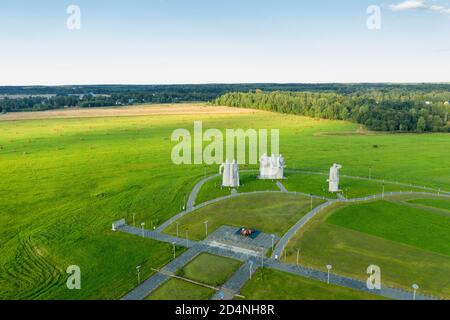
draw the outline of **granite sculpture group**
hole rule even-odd
[[[269,158],[265,153],[260,159],[260,169],[259,180],[279,180],[284,179],[285,158],[281,155],[273,155]],[[240,186],[239,170],[239,166],[236,160],[231,161],[227,161],[220,166],[219,170],[219,174],[222,175],[222,187],[237,188]],[[340,180],[339,171],[342,167],[340,164],[334,164],[330,169],[328,183],[329,181],[329,192],[340,192],[339,185]]]

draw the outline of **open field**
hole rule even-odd
[[[332,264],[335,273],[363,280],[367,279],[366,272],[367,267],[372,264],[380,266],[383,284],[408,290],[413,283],[419,283],[422,293],[443,298],[450,298],[450,283],[448,276],[448,271],[450,267],[450,256],[448,252],[448,225],[449,217],[430,211],[422,211],[418,209],[382,201],[377,201],[353,205],[339,203],[323,211],[312,220],[303,231],[299,233],[289,242],[287,250],[287,261],[295,264],[296,257],[294,252],[299,248],[301,253],[300,263],[311,267],[325,269],[325,265]]]
[[[202,300],[207,300],[216,292],[212,289],[204,287],[188,282],[178,279],[174,278],[169,280],[147,297],[146,300],[189,300],[193,301]]]
[[[241,293],[247,300],[380,300],[384,298],[374,295],[354,290],[309,279],[297,276],[271,269],[264,269],[263,273],[259,268],[250,281],[241,289]]]
[[[239,261],[223,257],[205,253],[202,253],[180,271],[178,275],[184,278],[186,278],[205,284],[217,287],[225,283],[239,267],[242,263]]]
[[[60,119],[48,118],[48,113],[39,113],[40,120],[22,120],[0,121],[0,237],[2,241],[0,253],[0,299],[26,298],[33,299],[117,299],[134,286],[136,281],[135,266],[143,264],[143,277],[150,274],[150,267],[159,268],[171,259],[171,246],[151,241],[110,232],[112,222],[124,217],[132,224],[132,213],[136,213],[136,223],[145,222],[147,226],[158,225],[179,212],[192,188],[201,177],[218,172],[218,166],[175,166],[169,156],[174,143],[170,141],[171,132],[178,128],[192,129],[194,120],[203,120],[203,128],[256,128],[281,128],[281,150],[289,167],[326,173],[334,161],[343,164],[342,174],[366,176],[371,165],[373,177],[450,190],[449,134],[411,134],[339,135],[340,132],[356,132],[360,126],[346,122],[322,120],[250,110],[233,109],[228,112],[204,112],[126,116],[119,113],[110,118],[96,113],[100,110],[84,110],[86,117]],[[449,294],[441,280],[449,277],[441,272],[448,258],[344,228],[346,234],[364,238],[347,238],[349,242],[361,243],[362,239],[374,239],[385,250],[396,251],[402,259],[396,259],[406,283],[415,280],[427,287],[419,275],[430,274],[436,279],[427,284],[435,292]],[[71,291],[65,288],[66,268],[73,264],[81,266],[83,290]],[[341,227],[323,223],[322,230],[331,241]],[[270,226],[270,222],[261,222],[269,231],[282,232],[299,217],[294,217],[283,226]],[[359,252],[352,252],[351,259],[365,263],[371,261],[369,252],[367,258],[360,258]],[[261,202],[241,205],[246,207],[259,205],[280,206],[284,203]],[[336,248],[325,247],[328,257],[335,256]],[[424,263],[412,265],[408,262],[412,255]],[[199,239],[203,236],[203,221],[199,231]],[[176,105],[181,108],[192,108],[192,105]],[[243,165],[241,169],[256,169]],[[312,239],[311,248],[318,244]],[[389,269],[384,276],[389,280]],[[315,247],[316,252],[324,247]]]
[[[232,114],[237,114],[242,113],[246,114],[258,112],[254,110],[223,107],[215,107],[209,106],[207,107],[203,104],[155,104],[148,105],[121,107],[88,108],[84,109],[79,108],[73,109],[62,109],[34,112],[16,112],[4,114],[0,114],[0,121],[6,120],[54,119],[59,118],[108,117],[137,116],[179,115],[185,115]]]
[[[274,234],[281,236],[293,225],[310,210],[310,198],[298,195],[291,194],[271,193],[264,193],[262,194],[251,194],[228,199],[222,201],[199,209],[189,214],[178,220],[180,236],[184,237],[187,230],[189,239],[198,240],[203,240],[205,237],[205,229],[204,222],[208,220],[208,230],[210,234],[223,225],[227,225],[237,227],[246,227],[258,230],[268,234]],[[165,231],[165,232],[176,236],[176,224],[172,224]],[[324,201],[315,199],[312,206],[317,206]]]

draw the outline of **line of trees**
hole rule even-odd
[[[450,110],[448,103],[450,99],[450,92],[444,91],[421,92],[401,90],[392,90],[385,92],[378,90],[368,90],[345,94],[322,92],[292,92],[284,91],[268,92],[258,90],[245,93],[239,92],[227,93],[214,100],[211,104],[266,110],[326,119],[345,120],[356,122],[376,131],[421,132],[450,132],[449,114]]]

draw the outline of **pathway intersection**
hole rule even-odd
[[[450,197],[450,193],[440,190],[438,194],[427,192],[393,192],[352,199],[339,198],[333,199],[296,192],[289,192],[280,181],[275,182],[281,191],[264,191],[234,194],[208,201],[195,206],[197,195],[203,185],[219,175],[215,174],[204,178],[195,185],[188,199],[186,210],[171,218],[153,231],[144,230],[130,226],[126,224],[117,228],[118,231],[177,245],[189,249],[169,263],[161,270],[142,283],[122,298],[124,300],[141,300],[145,298],[167,281],[202,252],[213,254],[241,261],[242,265],[212,297],[213,300],[229,300],[234,298],[256,270],[261,267],[270,268],[296,275],[324,282],[327,282],[327,272],[281,262],[277,258],[281,256],[290,239],[312,218],[319,212],[337,202],[362,202],[377,199],[382,199],[388,195],[430,195],[444,197]],[[171,236],[163,233],[164,229],[182,217],[205,206],[238,196],[271,192],[277,192],[304,195],[328,201],[318,206],[301,218],[277,243],[270,258],[265,257],[266,250],[262,249],[261,251],[232,244],[224,244],[214,241],[214,233],[203,241],[199,242]],[[369,290],[365,282],[337,275],[331,274],[329,283],[374,294],[393,299],[404,300],[412,300],[412,293],[394,288],[384,287],[380,290]],[[430,300],[434,298],[418,294],[416,300]],[[429,191],[438,191],[430,188],[414,186]],[[366,178],[346,176],[351,178],[362,179]],[[396,183],[400,185],[411,186],[406,184]],[[315,172],[310,172],[314,174],[322,174]]]

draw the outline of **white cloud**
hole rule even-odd
[[[442,14],[446,14],[450,15],[450,8],[445,7],[441,5],[436,5],[428,4],[426,0],[408,0],[398,3],[392,4],[389,6],[391,10],[396,12],[403,11],[418,9],[421,10],[427,10],[437,12]]]
[[[410,0],[395,4],[391,4],[390,7],[392,11],[401,11],[415,9],[421,9],[426,7],[425,2],[424,0]]]

